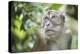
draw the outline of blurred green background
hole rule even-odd
[[[47,11],[49,9],[57,10],[61,9],[61,8],[65,10],[67,14],[67,19],[65,23],[70,30],[71,30],[72,38],[72,43],[71,48],[74,49],[78,48],[78,30],[77,32],[78,29],[77,28],[78,24],[77,26],[78,22],[77,24],[78,19],[77,15],[78,9],[77,11],[78,7],[77,5],[65,5],[61,4],[47,3],[43,3],[29,2],[21,2],[13,1],[15,2],[10,2],[11,10],[9,10],[11,13],[11,30],[10,28],[11,32],[11,46],[12,52],[26,52],[31,51],[31,50],[33,47],[37,37],[36,34],[36,30],[40,28],[41,26],[41,21],[42,17],[46,10]]]

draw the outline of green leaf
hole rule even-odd
[[[57,10],[63,5],[61,4],[52,4],[49,8],[52,9]]]

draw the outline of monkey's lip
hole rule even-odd
[[[50,32],[56,32],[54,30],[50,29],[46,30],[46,32],[52,31]]]
[[[46,30],[46,33],[49,35],[55,35],[55,31],[53,30]]]

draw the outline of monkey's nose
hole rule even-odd
[[[47,28],[51,25],[49,24],[47,24],[43,27],[46,28]]]
[[[49,24],[45,25],[47,26],[51,25]]]

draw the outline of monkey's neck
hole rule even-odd
[[[48,41],[48,45],[47,43],[48,47],[48,50],[59,50],[59,45],[58,47],[59,44],[55,41]]]
[[[64,42],[62,38],[66,36],[65,35],[63,32],[60,36],[57,36],[59,37],[52,40],[48,40],[47,42],[48,48],[48,50],[57,50],[61,49],[62,45],[61,47],[62,43],[63,42]]]
[[[48,47],[47,46],[48,50],[59,50],[60,48],[60,44],[56,41],[48,41],[48,45],[47,43]]]

